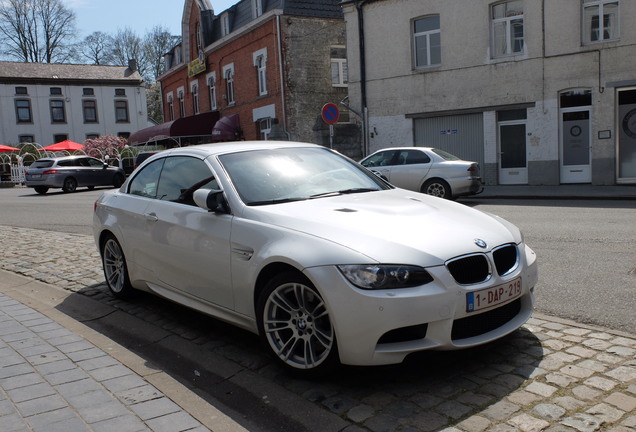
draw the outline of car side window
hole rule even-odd
[[[88,166],[96,168],[100,168],[103,167],[104,163],[99,160],[92,158],[87,158]]]
[[[375,154],[365,161],[364,166],[368,167],[372,167],[383,166],[391,165],[391,161],[393,158],[395,151],[383,151]]]
[[[212,172],[205,162],[196,158],[184,156],[166,157],[163,169],[160,176],[157,194],[157,199],[191,205],[195,205],[193,198],[194,191],[201,188],[214,189],[218,189],[218,184]]]
[[[404,152],[403,151],[405,159],[405,164],[419,164],[430,163],[430,159],[428,155],[421,151],[409,150]]]
[[[129,193],[135,195],[151,198],[157,198],[157,189],[159,181],[159,177],[164,164],[165,158],[157,160],[146,166],[141,170],[135,176],[131,181],[129,187]]]

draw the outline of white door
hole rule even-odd
[[[499,122],[499,135],[498,133],[500,154],[499,161],[499,184],[505,185],[520,184],[528,184],[527,151],[527,143],[526,124],[525,120],[515,120],[513,121]]]
[[[592,108],[577,107],[571,108],[561,109],[560,116],[560,124],[561,128],[560,141],[560,183],[591,183],[591,109]]]

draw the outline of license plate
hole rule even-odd
[[[29,176],[34,179],[39,178],[42,176],[39,174],[33,174]]]
[[[466,294],[467,303],[466,308],[466,312],[473,312],[495,306],[516,298],[520,296],[522,291],[522,282],[520,276],[510,282],[490,288],[472,292]]]

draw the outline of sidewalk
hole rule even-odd
[[[571,184],[567,185],[550,186],[504,185],[486,185],[482,194],[462,198],[465,199],[553,199],[559,200],[578,199],[601,199],[636,200],[636,185],[621,185],[597,186],[586,184]]]
[[[241,432],[245,430],[183,385],[126,349],[60,311],[66,309],[80,309],[89,305],[82,303],[82,298],[24,277],[0,271],[0,428],[3,432],[32,431],[53,432],[104,431],[133,432],[140,431],[171,432],[190,431],[194,432],[213,431]],[[94,309],[82,313],[87,318],[98,316],[101,312]]]

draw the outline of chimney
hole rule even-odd
[[[128,68],[133,72],[137,71],[137,61],[134,59],[129,59],[128,62]]]

